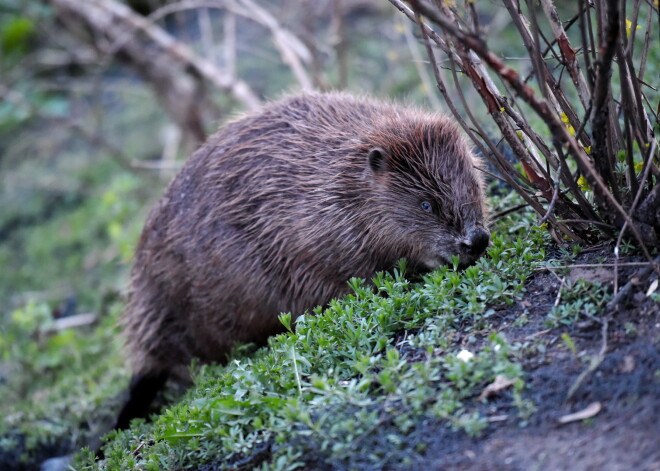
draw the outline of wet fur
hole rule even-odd
[[[137,249],[123,325],[129,359],[137,379],[160,378],[178,368],[185,368],[193,357],[222,363],[236,342],[264,343],[268,337],[282,330],[277,314],[290,311],[295,317],[348,291],[347,280],[352,277],[370,278],[377,271],[390,269],[403,257],[415,269],[424,270],[447,262],[452,255],[460,255],[463,264],[470,264],[479,254],[464,253],[460,247],[471,229],[485,227],[486,209],[478,164],[451,118],[341,93],[296,95],[269,105],[260,112],[225,125],[196,152],[172,182],[163,198],[150,214]],[[434,208],[431,214],[420,209],[421,201],[429,201]]]

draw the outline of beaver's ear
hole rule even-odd
[[[387,152],[383,149],[379,147],[373,147],[369,152],[367,158],[369,166],[373,172],[377,175],[381,175],[388,170],[388,157]]]

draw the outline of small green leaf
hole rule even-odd
[[[25,17],[16,17],[7,22],[0,33],[0,40],[3,52],[24,52],[27,47],[27,43],[31,36],[33,35],[35,27],[33,21]]]

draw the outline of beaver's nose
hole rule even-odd
[[[474,228],[469,231],[466,238],[460,244],[462,250],[465,254],[474,256],[479,255],[484,252],[488,245],[490,237],[490,235],[488,231],[482,228]]]

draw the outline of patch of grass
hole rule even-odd
[[[502,336],[486,332],[492,304],[511,303],[521,296],[525,280],[544,257],[544,232],[532,230],[524,238],[514,234],[495,235],[487,257],[461,273],[447,266],[436,270],[416,284],[405,279],[405,263],[391,274],[377,274],[371,286],[360,280],[351,280],[352,294],[330,303],[327,309],[297,318],[294,331],[289,314],[280,318],[289,331],[270,340],[269,346],[250,356],[237,357],[225,367],[209,365],[199,368],[193,388],[178,402],[148,424],[139,422],[126,432],[113,432],[105,449],[106,461],[96,463],[88,452],[76,457],[75,469],[179,469],[218,461],[227,465],[251,457],[256,449],[269,448],[267,455],[250,464],[261,469],[295,469],[302,466],[303,458],[313,455],[325,462],[348,463],[364,443],[378,443],[364,459],[363,468],[390,465],[408,436],[421,420],[433,420],[475,436],[488,424],[481,403],[474,398],[499,374],[516,380],[511,404],[518,407],[521,418],[530,414],[534,407],[521,399],[520,393],[524,387],[522,367],[516,360],[516,348]],[[459,332],[473,336],[472,359],[462,359],[457,356],[462,347],[454,342]],[[393,340],[406,331],[405,349]]]
[[[99,431],[89,429],[89,423],[112,421],[113,411],[118,407],[117,396],[124,389],[129,373],[123,368],[116,324],[117,316],[121,309],[121,303],[115,302],[108,307],[110,314],[102,318],[99,326],[94,329],[67,329],[52,333],[48,332],[53,322],[49,306],[42,303],[31,303],[13,312],[9,321],[0,326],[0,355],[3,379],[0,389],[0,447],[1,463],[11,468],[22,463],[32,463],[40,454],[43,449],[59,450],[60,453],[85,443]],[[8,455],[17,455],[10,459]]]
[[[548,315],[546,321],[546,325],[552,328],[564,325],[571,325],[580,319],[597,317],[602,312],[604,307],[612,297],[607,288],[599,283],[586,281],[582,278],[575,281],[567,280],[561,289],[561,303],[552,309]]]

